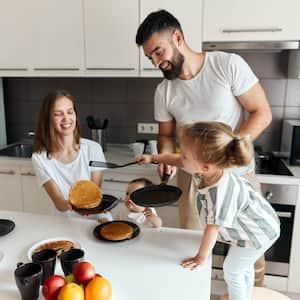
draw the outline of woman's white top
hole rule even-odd
[[[93,160],[100,161],[105,161],[105,159],[101,145],[93,141],[82,138],[80,140],[80,148],[77,157],[71,162],[66,164],[59,161],[54,158],[48,158],[46,152],[36,153],[32,154],[32,161],[35,173],[37,177],[40,186],[43,186],[47,181],[52,180],[56,183],[66,200],[68,200],[70,187],[78,180],[91,180],[91,172],[101,170],[101,168],[93,167],[89,167],[89,161]]]

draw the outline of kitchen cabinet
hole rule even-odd
[[[277,1],[267,0],[229,0],[225,1],[219,0],[204,0],[203,19],[203,41],[255,41],[298,40],[300,39],[299,15],[300,3],[298,0]]]
[[[12,210],[21,211],[23,210],[22,191],[20,180],[20,174],[19,167],[9,164],[0,164],[0,192],[1,190],[0,197],[0,210]]]
[[[0,1],[0,34],[1,38],[0,49],[0,76],[5,74],[8,76],[18,74],[26,73],[30,67],[29,56],[30,43],[28,43],[29,39],[30,23],[30,14],[27,8],[27,1],[9,0],[11,1]]]
[[[154,0],[150,1],[146,0],[141,0],[140,8],[141,23],[149,13],[161,9],[166,9],[176,17],[180,23],[182,27],[186,42],[193,50],[197,51],[201,51],[202,37],[202,0],[193,1],[169,0]],[[142,47],[140,49],[140,60],[141,76],[148,77],[161,77],[162,75],[161,71],[154,67],[149,59],[145,57]]]
[[[46,0],[42,1],[30,0],[25,2],[27,3],[27,9],[33,12],[30,20],[26,20],[32,25],[32,40],[26,42],[31,42],[31,63],[33,70],[38,77],[38,73],[50,75],[57,72],[68,75],[83,69],[83,31],[82,0]]]
[[[138,25],[139,9],[139,0],[124,1],[120,0],[103,1],[93,0],[84,0],[84,23],[85,45],[85,54],[86,74],[92,75],[111,76],[137,76],[139,64],[138,48],[135,43],[135,36]]]
[[[83,31],[82,0],[48,0],[40,1],[34,0],[22,1],[12,0],[12,1],[0,1],[0,31],[1,35],[0,56],[0,76],[16,76],[20,75],[29,76],[55,76],[59,75],[71,76],[83,69]]]
[[[1,159],[0,164],[0,188],[1,192],[0,197],[0,210],[12,210],[29,212],[47,214],[53,214],[54,210],[54,206],[44,190],[39,187],[30,160],[10,160]]]
[[[28,212],[34,213],[49,214],[53,214],[55,209],[53,204],[51,200],[46,193],[44,189],[39,187],[37,181],[34,171],[32,167],[21,167],[20,172],[21,183],[23,199],[23,211]]]

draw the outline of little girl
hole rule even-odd
[[[155,155],[143,155],[136,159],[140,163],[148,163],[153,162],[164,163],[184,168],[188,172],[202,177],[195,199],[197,203],[201,221],[205,228],[200,247],[196,255],[183,261],[181,265],[185,268],[195,269],[203,264],[211,253],[217,240],[231,245],[223,266],[224,278],[227,284],[228,294],[222,296],[222,300],[228,299],[233,300],[250,300],[254,281],[254,262],[276,241],[280,233],[280,225],[278,217],[269,203],[258,193],[252,187],[247,180],[232,173],[229,168],[236,166],[243,166],[249,163],[253,155],[253,148],[250,138],[240,138],[234,135],[229,126],[215,122],[201,122],[184,126],[181,133],[181,154],[166,153]]]
[[[121,207],[117,206],[115,210],[119,209],[117,213],[113,211],[111,212],[115,215],[114,219],[131,221],[141,226],[146,227],[153,227],[157,228],[161,227],[162,223],[161,218],[157,214],[155,209],[151,207],[145,207],[137,205],[131,200],[130,195],[136,190],[147,186],[154,185],[151,181],[145,178],[137,178],[128,183],[126,194],[124,201],[124,204],[121,204]],[[110,212],[100,214],[98,221],[102,223],[113,220],[113,216]]]

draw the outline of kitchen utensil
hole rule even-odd
[[[75,267],[79,262],[83,261],[84,257],[84,251],[80,249],[72,248],[74,249],[71,249],[62,253],[60,257],[60,260],[63,271],[65,275],[66,276],[72,273]]]
[[[102,129],[102,124],[100,119],[98,118],[96,118],[95,121],[95,128],[98,129]]]
[[[130,197],[134,203],[141,206],[152,207],[159,207],[168,205],[177,201],[183,192],[178,187],[167,185],[168,180],[170,175],[164,173],[161,183],[158,185],[153,185],[144,187],[133,192]]]
[[[100,144],[101,145],[104,152],[106,151],[106,130],[100,129],[91,129],[92,140],[93,140]]]
[[[140,231],[140,229],[138,225],[132,222],[128,221],[120,220],[115,220],[117,221],[112,221],[103,223],[95,227],[93,233],[96,238],[102,241],[110,242],[115,243],[122,242],[134,239],[135,238],[139,235]],[[121,240],[111,240],[104,238],[101,234],[101,229],[108,224],[114,223],[117,222],[121,222],[130,225],[133,229],[133,233],[131,237],[132,238],[128,238]]]
[[[95,120],[93,116],[90,115],[86,117],[87,124],[89,128],[90,129],[94,129],[96,128],[95,124]]]
[[[144,153],[145,153],[146,144],[141,142],[137,142],[129,144],[129,148],[132,149],[134,158],[135,158],[143,154]]]
[[[108,125],[108,120],[109,119],[105,118],[102,124],[101,129],[106,129]]]
[[[87,209],[72,207],[74,211],[75,211],[81,214],[87,215],[91,214],[95,214],[110,210],[119,204],[119,200],[115,197],[111,195],[105,194],[103,194],[103,197],[101,203],[96,207]]]
[[[90,161],[89,164],[89,166],[96,167],[98,167],[110,169],[126,167],[126,166],[133,165],[138,163],[137,161],[131,162],[122,165],[114,164],[116,163],[106,162],[94,161]]]
[[[53,249],[43,249],[43,250],[33,253],[32,257],[32,261],[36,263],[39,263],[42,267],[43,273],[42,278],[42,283],[41,281],[42,285],[46,279],[51,276],[54,275],[56,260],[56,251]]]
[[[36,263],[18,263],[14,273],[16,284],[18,288],[21,295],[22,300],[34,300],[38,299],[39,295],[39,290],[42,278],[42,268],[40,264]]]
[[[0,219],[0,236],[1,236],[5,235],[11,232],[15,227],[15,223],[13,221],[6,219]]]

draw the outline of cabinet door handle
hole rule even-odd
[[[236,29],[224,29],[223,28],[222,33],[249,33],[266,32],[280,32],[284,30],[281,28],[275,27],[271,27],[269,28],[254,28]]]
[[[7,175],[15,175],[15,171],[11,170],[7,171],[0,171],[0,174]]]
[[[149,67],[144,67],[143,70],[148,71],[159,71],[159,69],[154,67],[153,68]]]
[[[87,67],[86,70],[103,71],[111,71],[109,70],[116,71],[131,71],[136,69],[134,68],[129,68],[131,67],[125,68],[106,68],[102,67],[104,68],[100,67]]]
[[[4,68],[6,67],[0,67],[0,71],[26,71],[29,69],[25,68],[18,68],[10,67]]]
[[[26,172],[23,173],[22,171],[21,174],[23,176],[35,176],[35,173],[34,173],[30,171]]]
[[[56,67],[36,67],[38,68],[34,68],[34,70],[39,71],[75,71],[80,70],[79,68],[75,67],[66,68]]]
[[[276,213],[278,217],[287,218],[291,218],[292,217],[292,213],[290,212],[288,212],[276,211]]]
[[[108,182],[119,183],[123,183],[127,184],[130,182],[128,181],[121,180],[109,179],[104,179],[104,182]]]

